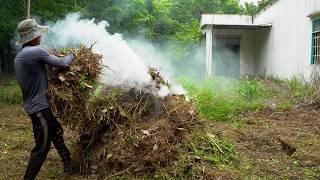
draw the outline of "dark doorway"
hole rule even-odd
[[[219,76],[229,77],[234,78],[238,78],[240,75],[240,37],[217,37],[215,41],[215,43],[213,47],[213,74]]]

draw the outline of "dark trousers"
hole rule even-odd
[[[45,109],[41,111],[30,115],[29,116],[31,117],[35,142],[35,146],[31,152],[29,161],[24,178],[26,180],[33,180],[36,176],[40,170],[42,165],[44,162],[50,149],[51,143],[53,143],[63,162],[70,161],[70,153],[64,142],[63,135],[63,130],[61,125],[56,119],[53,115],[50,109]]]

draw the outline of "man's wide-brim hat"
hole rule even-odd
[[[33,19],[27,19],[20,22],[17,28],[17,30],[20,36],[20,38],[16,43],[17,45],[21,45],[33,40],[34,39],[48,32],[48,26],[41,26]]]

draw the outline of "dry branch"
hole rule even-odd
[[[73,127],[79,136],[77,145],[78,159],[80,163],[80,172],[84,174],[97,173],[112,176],[119,173],[142,174],[154,173],[159,168],[171,165],[173,161],[177,159],[181,146],[188,141],[194,127],[200,124],[194,114],[189,113],[194,111],[192,104],[185,101],[185,96],[167,96],[164,100],[147,90],[140,89],[106,86],[97,94],[93,95],[98,83],[98,78],[101,71],[101,56],[93,53],[90,48],[71,49],[71,51],[76,55],[76,59],[70,66],[69,70],[61,70],[53,68],[48,68],[49,89],[48,93],[52,107],[64,123]],[[160,75],[159,71],[153,68],[149,68],[149,73],[157,85],[170,85]],[[64,55],[66,50],[54,53]]]

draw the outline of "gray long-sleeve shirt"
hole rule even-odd
[[[54,66],[63,68],[67,66],[71,62],[74,57],[72,53],[62,58],[51,55],[45,50],[40,47],[36,46],[25,46],[16,56],[14,62],[14,66],[17,80],[20,87],[22,91],[23,96],[24,108],[28,114],[32,114],[38,112],[42,110],[50,107],[49,102],[46,96],[46,92],[48,87],[46,72],[46,64]]]

